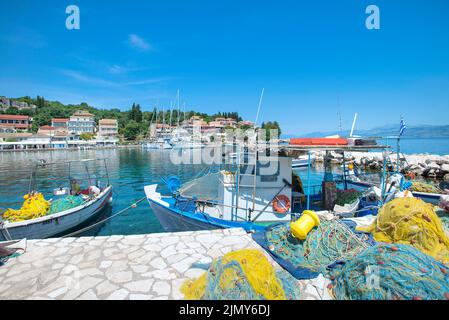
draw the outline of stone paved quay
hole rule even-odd
[[[213,259],[235,250],[254,248],[263,251],[276,269],[281,267],[242,229],[222,230],[123,236],[93,237],[35,240],[27,240],[27,248],[24,254],[16,258],[9,259],[5,265],[0,267],[0,299],[88,299],[112,299],[116,300],[131,299],[182,299],[183,295],[180,291],[180,287],[187,279],[197,278],[206,270]],[[316,289],[318,282],[321,289],[325,287],[324,279],[313,281],[298,281],[302,294],[302,299],[320,299],[324,292]]]

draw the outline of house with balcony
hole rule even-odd
[[[97,145],[108,146],[113,146],[117,144],[118,140],[118,121],[115,119],[101,119],[100,121],[99,119],[99,124],[98,131],[96,139]]]
[[[117,137],[118,133],[118,121],[115,119],[102,119],[100,120],[99,121],[99,126],[98,135],[102,137]]]
[[[78,134],[80,135],[84,133],[95,133],[95,122],[94,115],[86,111],[82,110],[78,110],[69,118],[68,127],[68,131],[71,133]]]
[[[26,131],[30,129],[32,121],[32,118],[28,116],[18,115],[12,115],[0,114],[0,125],[4,127],[10,127],[15,130],[20,131]]]
[[[51,122],[51,126],[55,128],[55,131],[68,131],[68,126],[70,119],[68,118],[53,118]]]

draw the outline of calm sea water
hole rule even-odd
[[[425,153],[441,155],[449,155],[449,138],[417,139],[409,139],[403,138],[400,142],[400,151],[406,154],[415,153]],[[393,150],[397,150],[397,144],[396,140],[389,140],[388,143],[392,148]],[[383,140],[378,142],[385,144],[385,140]]]
[[[69,151],[22,152],[10,153],[0,153],[0,208],[19,208],[23,201],[22,196],[28,192],[32,164],[41,159],[51,162],[63,160],[76,160],[97,158],[103,158],[107,159],[110,182],[113,186],[114,190],[112,207],[104,211],[105,217],[122,209],[144,196],[143,186],[150,184],[158,183],[162,193],[168,193],[166,186],[161,182],[161,178],[176,175],[183,182],[189,181],[206,168],[202,165],[175,165],[170,162],[170,151],[157,151],[136,149]],[[150,208],[147,202],[143,201],[137,207],[109,221],[98,228],[87,233],[89,235],[137,234],[161,232],[162,228]],[[38,171],[36,189],[44,193],[47,199],[51,198],[53,189],[62,185],[67,186],[69,173],[66,165],[62,166],[49,166]],[[428,153],[449,154],[449,140],[439,139],[421,139],[417,140],[403,140],[401,145],[404,153]],[[70,176],[83,180],[79,173],[84,173],[84,163],[77,162],[72,165]],[[93,162],[88,165],[89,174],[98,173],[99,178],[105,173],[101,162]],[[311,185],[320,185],[323,175],[319,169],[312,172]],[[307,169],[297,170],[304,182],[307,175]]]
[[[32,152],[0,153],[0,208],[19,208],[23,201],[23,195],[29,192],[30,171],[32,163],[41,159],[51,162],[63,160],[93,159],[106,158],[108,167],[110,182],[114,188],[112,208],[112,214],[126,207],[144,196],[144,186],[150,184],[161,183],[160,189],[162,193],[168,192],[165,186],[161,181],[161,177],[176,175],[184,182],[193,178],[203,170],[205,166],[197,165],[175,165],[170,162],[169,151],[147,151],[139,149],[117,149],[115,150],[58,151]],[[96,235],[129,234],[137,234],[161,232],[162,228],[150,208],[148,202],[144,201],[135,208],[110,220],[99,229],[93,231]],[[52,190],[64,184],[68,186],[68,172],[67,165],[62,166],[50,166],[39,170],[37,178],[38,184],[36,189],[44,193],[47,199],[52,198]],[[85,178],[84,164],[74,162],[71,166],[71,176],[81,181]],[[90,162],[88,168],[90,173],[100,177],[104,175],[103,162]],[[105,210],[106,215],[111,214]]]

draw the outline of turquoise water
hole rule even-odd
[[[48,162],[64,160],[103,158],[107,159],[110,182],[114,187],[112,210],[105,210],[105,214],[109,215],[127,207],[144,196],[144,186],[150,184],[161,183],[160,178],[176,175],[184,182],[190,180],[205,167],[201,165],[175,165],[170,162],[168,151],[146,151],[139,149],[117,149],[111,150],[60,151],[0,153],[0,208],[19,208],[23,201],[22,197],[29,191],[29,180],[31,164],[40,159],[44,159]],[[106,235],[121,234],[125,235],[161,232],[162,228],[150,208],[148,202],[144,201],[135,208],[110,220],[98,230],[97,229],[87,234]],[[47,199],[52,198],[52,190],[66,182],[67,172],[65,164],[63,168],[59,166],[55,169],[46,168],[38,177],[39,182],[37,190],[43,192]],[[101,162],[94,162],[89,165],[90,174],[97,173],[99,178],[104,172]],[[79,163],[72,165],[71,176],[81,180],[84,178],[77,172],[85,172]],[[160,189],[163,194],[167,192],[166,185],[162,184]],[[63,177],[56,180],[51,179],[55,177]]]
[[[16,208],[21,207],[23,194],[28,194],[31,165],[40,159],[44,159],[48,162],[63,160],[72,160],[98,158],[107,158],[110,182],[114,188],[112,208],[104,212],[105,216],[123,209],[144,196],[144,186],[150,184],[160,184],[160,193],[168,193],[167,189],[160,179],[176,174],[184,182],[189,181],[201,172],[206,167],[202,165],[176,165],[171,163],[169,151],[147,151],[137,148],[132,149],[69,151],[20,152],[10,153],[0,153],[0,212],[9,207]],[[111,220],[87,234],[105,235],[120,234],[137,234],[161,232],[162,228],[150,208],[147,202],[143,201],[137,207]],[[67,186],[68,168],[50,167],[41,170],[37,177],[39,182],[37,189],[45,194],[47,199],[52,198],[52,190],[62,185]],[[449,140],[443,139],[415,139],[402,141],[402,150],[406,153],[418,153],[425,152],[443,154],[449,154]],[[318,169],[311,172],[311,186],[320,185],[323,177],[322,170]],[[91,174],[98,172],[100,178],[104,173],[101,161],[89,164],[88,169]],[[77,178],[78,171],[83,172],[82,163],[77,163],[72,166],[71,176]],[[307,177],[307,169],[297,170],[304,182]],[[54,178],[61,176],[63,180]]]

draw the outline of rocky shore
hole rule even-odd
[[[408,155],[400,154],[400,160],[403,174],[411,172],[418,176],[434,179],[442,179],[449,182],[449,155],[411,154]],[[381,169],[383,165],[383,157],[382,152],[348,152],[344,154],[346,162],[353,162],[358,166],[365,169],[376,170]],[[343,155],[335,152],[331,152],[331,162],[335,164],[343,164]],[[390,167],[395,167],[397,163],[397,153],[389,152],[388,161]],[[324,151],[316,152],[316,162],[323,162],[325,153]]]

